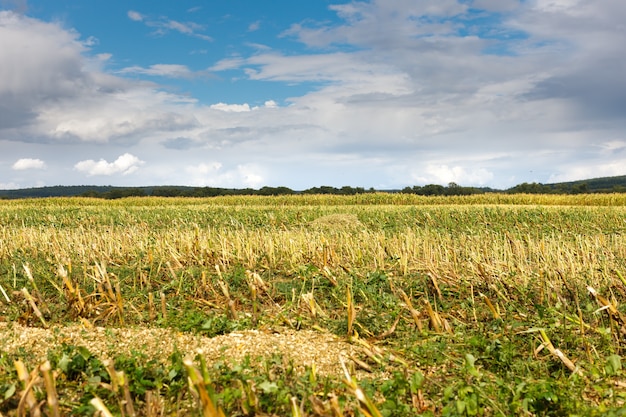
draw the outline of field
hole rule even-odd
[[[401,194],[368,194],[351,196],[228,197],[205,199],[132,198],[112,201],[82,198],[0,201],[0,415],[78,415],[325,416],[626,415],[626,373],[623,362],[626,344],[626,313],[620,304],[626,300],[626,194],[560,196],[499,194],[459,197],[424,197]]]

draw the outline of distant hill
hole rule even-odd
[[[263,187],[257,190],[249,188],[243,189],[235,189],[212,187],[167,186],[121,187],[111,186],[56,186],[8,190],[0,190],[0,199],[8,199],[81,196],[111,199],[134,196],[159,196],[172,197],[176,196],[197,197],[208,197],[226,195],[267,195],[308,194],[337,194],[350,195],[376,191],[387,192],[403,192],[427,195],[452,195],[475,194],[493,192],[520,193],[560,193],[564,194],[591,193],[626,192],[626,175],[621,176],[605,177],[568,182],[544,184],[538,183],[523,183],[505,190],[486,188],[463,187],[453,183],[446,186],[431,184],[423,186],[406,187],[402,190],[377,190],[346,186],[339,188],[327,186],[315,187],[301,191],[295,191],[285,187]]]
[[[626,192],[626,175],[621,176],[603,177],[576,181],[551,184],[546,184],[555,189],[562,189],[560,188],[570,189],[578,187],[586,187],[589,192]]]
[[[538,183],[526,183],[520,184],[507,190],[508,193],[559,193],[566,194],[589,193],[604,193],[617,192],[622,193],[626,192],[626,175],[621,176],[605,177],[566,182],[544,184]]]

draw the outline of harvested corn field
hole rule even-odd
[[[490,195],[446,198],[374,194],[348,197],[301,196],[194,199],[137,198],[108,201],[81,198],[4,201],[0,205],[0,414],[40,413],[44,415],[203,415],[373,416],[458,415],[618,415],[626,399],[626,374],[622,367],[626,329],[623,303],[626,298],[626,195],[531,196]]]

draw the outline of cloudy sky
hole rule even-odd
[[[385,189],[434,183],[506,188],[522,182],[552,182],[626,174],[626,1],[622,0],[236,0],[222,1],[0,0],[0,189],[58,185],[177,185],[235,187],[287,186],[298,190],[323,185]]]

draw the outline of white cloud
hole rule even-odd
[[[218,162],[210,162],[208,163],[202,163],[195,166],[191,166],[186,169],[188,173],[192,174],[196,177],[201,176],[205,176],[213,174],[217,172],[222,168],[222,164]]]
[[[616,151],[625,150],[626,150],[626,141],[622,140],[611,140],[600,144],[599,147],[604,151],[608,153],[612,153]]]
[[[194,77],[206,75],[204,72],[192,72],[187,66],[178,64],[155,64],[146,68],[138,66],[133,66],[124,68],[118,71],[119,74],[135,74],[176,78],[185,78],[189,79]]]
[[[31,169],[40,170],[46,168],[46,164],[42,159],[23,158],[16,161],[12,166],[12,170],[33,170]]]
[[[253,32],[259,30],[261,26],[261,23],[258,19],[257,21],[253,22],[248,26],[248,30],[249,32]]]
[[[476,8],[490,11],[503,12],[509,12],[520,7],[520,2],[517,0],[473,0],[472,7]]]
[[[85,173],[90,176],[109,176],[118,174],[125,175],[131,174],[140,168],[138,167],[146,163],[130,153],[125,153],[119,157],[113,162],[110,163],[103,159],[98,160],[100,161],[88,160],[80,161],[74,166],[75,170]]]
[[[191,178],[190,183],[195,186],[235,187],[245,187],[258,188],[264,185],[265,178],[264,169],[256,164],[245,164],[237,165],[234,169],[223,171],[223,165],[219,162],[209,162],[187,167],[185,170]]]
[[[127,15],[131,20],[140,22],[144,20],[144,17],[141,13],[131,10],[127,12]]]
[[[550,176],[546,182],[549,183],[574,181],[584,179],[626,175],[626,156],[625,158],[599,161],[585,161],[574,164],[565,163],[559,168],[559,172]]]
[[[154,35],[165,35],[171,30],[207,41],[213,41],[212,37],[198,32],[205,30],[205,26],[194,22],[181,22],[164,17],[160,17],[155,19],[151,18],[136,11],[127,11],[127,16],[134,21],[143,23],[149,27],[155,28]]]
[[[251,109],[248,103],[240,104],[231,104],[221,103],[211,104],[209,108],[226,112],[237,112],[235,113],[244,112],[249,112]]]
[[[0,182],[0,190],[9,190],[18,189],[22,187],[17,183],[13,182],[6,183]]]
[[[477,185],[482,186],[488,184],[494,177],[493,173],[483,168],[465,168],[461,166],[450,166],[444,164],[440,165],[427,165],[423,171],[414,172],[412,179],[419,184],[441,184],[456,183],[462,185]]]
[[[7,12],[0,12],[0,139],[13,142],[1,145],[6,161],[35,154],[48,161],[68,155],[80,155],[66,164],[89,175],[135,171],[135,175],[115,178],[120,181],[160,181],[179,184],[243,186],[272,184],[305,187],[333,181],[398,188],[418,182],[508,186],[518,182],[614,173],[619,174],[626,153],[625,136],[626,80],[623,76],[626,5],[622,0],[534,1],[373,0],[353,2],[332,6],[342,21],[302,22],[281,35],[303,43],[307,49],[249,48],[250,43],[234,49],[206,70],[225,73],[233,87],[217,87],[210,103],[177,92],[174,79],[190,79],[206,73],[181,64],[133,65],[116,72],[108,68],[119,62],[109,53],[95,55],[81,35],[62,26]],[[204,26],[130,11],[127,16],[161,35],[175,32],[190,36],[204,35]],[[151,163],[137,171],[138,164],[87,160],[100,153],[103,144],[121,154],[130,149]],[[0,173],[6,181],[35,183],[37,171],[20,173],[24,178],[14,179],[10,164],[0,165]],[[46,180],[60,184],[68,178],[56,162],[46,170]],[[477,26],[468,11],[471,5],[482,8],[483,21],[494,22],[490,27]],[[265,99],[253,87],[259,83],[276,83],[276,93]],[[169,77],[167,87],[143,80],[146,76]],[[222,91],[239,87],[236,97],[222,95]],[[155,167],[171,167],[163,177]],[[25,147],[18,152],[12,145],[18,143]],[[47,147],[34,148],[44,141]]]
[[[219,61],[208,69],[215,72],[228,70],[240,68],[243,64],[247,63],[245,59],[241,57],[233,57],[229,58],[226,58]]]

